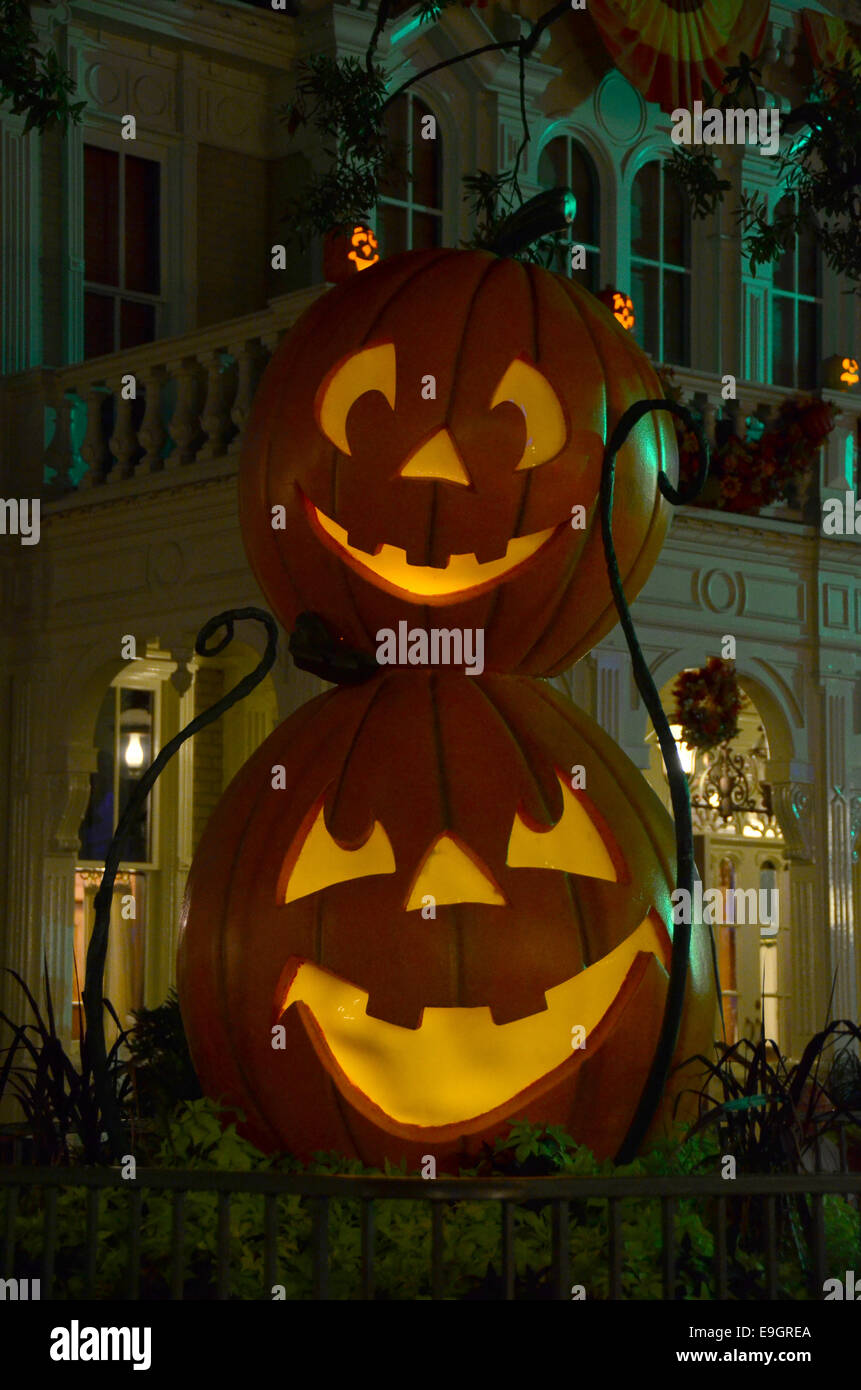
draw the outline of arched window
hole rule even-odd
[[[681,366],[690,365],[690,293],[691,275],[690,236],[691,216],[686,192],[666,173],[660,161],[652,161],[639,170],[634,180],[631,201],[631,295],[634,301],[637,326],[636,334],[645,349],[655,360]]]
[[[811,228],[803,227],[793,238],[786,250],[773,266],[772,313],[772,380],[774,384],[811,390],[819,384],[822,331],[822,268],[820,251]],[[795,194],[780,199],[775,210],[775,216],[795,206]]]
[[[442,139],[438,124],[429,107],[419,98],[408,91],[396,98],[386,110],[384,118],[387,146],[393,156],[393,166],[380,181],[380,195],[377,207],[377,232],[382,256],[407,250],[432,248],[442,244],[443,199],[442,178]]]
[[[577,141],[566,135],[559,135],[547,143],[540,156],[538,177],[542,190],[557,187],[570,187],[576,198],[576,215],[565,239],[567,246],[559,254],[551,268],[557,272],[577,280],[593,293],[600,289],[600,258],[599,239],[600,217],[600,187],[596,168],[590,156]],[[586,265],[584,269],[571,270],[571,245],[584,245]]]

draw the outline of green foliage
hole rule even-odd
[[[520,1122],[465,1174],[546,1172],[574,1176],[625,1174],[640,1176],[716,1171],[719,1154],[708,1136],[666,1143],[622,1169],[600,1162],[557,1127],[544,1129]],[[302,1165],[288,1156],[264,1157],[231,1126],[223,1127],[216,1107],[206,1099],[178,1107],[153,1159],[158,1167],[198,1170],[302,1172]],[[430,1299],[431,1217],[429,1202],[399,1199],[375,1202],[375,1278],[377,1299]],[[447,1298],[466,1300],[494,1298],[501,1294],[500,1224],[498,1204],[463,1200],[445,1206],[443,1260]],[[658,1200],[624,1199],[620,1205],[624,1248],[622,1283],[625,1298],[661,1299],[660,1275],[661,1215]],[[230,1201],[230,1286],[233,1299],[270,1299],[273,1292],[263,1284],[263,1199],[255,1194],[233,1194]],[[602,1198],[571,1202],[569,1231],[571,1282],[584,1285],[589,1299],[605,1299],[609,1292],[607,1203]],[[551,1212],[548,1204],[532,1200],[516,1210],[514,1232],[517,1298],[551,1298]],[[312,1298],[312,1211],[301,1197],[283,1196],[279,1199],[276,1280],[290,1300]],[[676,1297],[710,1298],[714,1249],[710,1226],[714,1213],[691,1199],[679,1199],[675,1219],[678,1252]],[[183,1288],[185,1298],[214,1298],[218,1242],[217,1194],[188,1192],[185,1199],[186,1257]],[[123,1188],[100,1194],[96,1298],[123,1297],[127,1272],[129,1193]],[[141,1230],[141,1296],[167,1298],[171,1279],[172,1194],[144,1191]],[[57,1197],[57,1298],[75,1299],[84,1295],[86,1204],[75,1187],[63,1187]],[[338,1199],[329,1204],[330,1298],[358,1298],[361,1284],[361,1240],[358,1202]],[[20,1195],[16,1267],[21,1278],[38,1274],[44,1238],[42,1190],[24,1188]],[[843,1199],[824,1200],[829,1270],[843,1272],[861,1235],[858,1213]],[[740,1241],[730,1266],[730,1296],[764,1298],[765,1283],[761,1257]],[[786,1232],[780,1227],[780,1296],[805,1299],[809,1293]],[[319,1154],[303,1171],[320,1174],[375,1172],[333,1154]],[[0,1188],[0,1221],[4,1214],[5,1191]],[[389,1166],[391,1177],[404,1172]]]
[[[165,1002],[153,1009],[142,1009],[134,1012],[135,1023],[128,1035],[129,1062],[128,1066],[138,1113],[146,1117],[165,1116],[178,1102],[200,1098],[201,1091],[191,1058],[175,989],[171,989]]]
[[[299,198],[292,201],[288,212],[294,236],[304,244],[312,234],[366,218],[376,202],[379,182],[384,172],[392,168],[393,154],[387,149],[382,132],[382,112],[386,97],[386,84],[382,69],[372,63],[364,64],[354,57],[338,59],[318,53],[301,65],[296,99],[278,110],[290,133],[310,124],[323,136],[324,170],[314,172]]]
[[[70,103],[69,98],[76,88],[70,76],[62,67],[55,51],[51,48],[43,55],[36,46],[37,35],[31,19],[31,0],[0,0],[0,105],[9,104],[16,115],[26,111],[25,133],[36,127],[41,134],[55,120],[65,129],[69,121],[78,122],[86,102]]]
[[[781,258],[799,232],[810,229],[831,269],[855,282],[854,291],[861,294],[861,240],[857,231],[861,214],[861,67],[856,56],[847,54],[841,67],[831,67],[818,76],[802,104],[780,120],[784,132],[796,129],[804,132],[786,148],[776,161],[776,182],[793,201],[770,207],[762,191],[743,193],[734,215],[745,237],[744,249],[753,270]],[[688,193],[694,218],[702,218],[715,211],[732,185],[718,177],[716,155],[709,149],[675,150],[666,166]],[[757,89],[758,71],[743,53],[738,66],[727,68],[723,105],[761,107],[762,98]],[[716,95],[708,91],[708,102]]]
[[[464,197],[474,218],[475,232],[473,238],[463,244],[470,249],[484,249],[493,246],[507,221],[523,204],[523,198],[519,185],[516,170],[507,170],[496,174],[480,169],[476,174],[464,176],[462,181],[465,189]],[[513,258],[525,260],[549,269],[557,264],[560,256],[565,254],[567,240],[558,232],[536,238],[515,254]]]

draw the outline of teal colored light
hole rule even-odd
[[[851,485],[855,483],[855,441],[854,434],[850,432],[846,437],[844,449],[844,476],[847,482]]]
[[[422,16],[417,16],[399,30],[392,34],[390,42],[393,45],[401,42],[422,25]]]

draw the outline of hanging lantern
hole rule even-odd
[[[625,294],[608,284],[597,297],[609,308],[622,327],[629,331],[633,331],[636,322],[633,301],[630,295]]]
[[[340,283],[379,262],[378,241],[372,228],[364,224],[356,224],[345,233],[335,228],[327,234],[324,243],[324,278],[329,282]]]

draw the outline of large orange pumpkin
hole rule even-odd
[[[520,1117],[563,1126],[602,1156],[613,1154],[626,1133],[647,1073],[663,1017],[670,947],[674,849],[671,822],[638,771],[598,726],[545,684],[524,678],[420,671],[381,675],[364,685],[328,693],[306,705],[277,729],[235,777],[205,831],[190,871],[179,952],[178,989],[194,1062],[205,1091],[246,1114],[245,1132],[263,1149],[287,1149],[303,1157],[328,1148],[373,1164],[432,1153],[443,1168],[454,1166]],[[695,927],[687,998],[676,1062],[710,1046],[715,1005],[704,929]]]
[[[622,412],[637,399],[664,395],[647,358],[604,307],[577,283],[536,267],[482,252],[443,250],[406,252],[353,277],[318,300],[280,344],[256,394],[240,464],[240,517],[248,558],[272,608],[289,629],[303,610],[318,612],[336,636],[359,650],[375,651],[378,632],[406,619],[411,627],[484,628],[486,669],[555,675],[590,649],[617,621],[606,574],[597,504],[604,445]],[[673,480],[678,460],[672,423],[663,415],[642,419],[618,455],[613,532],[628,599],[634,598],[648,576],[664,538],[668,516],[655,482],[662,466]]]

